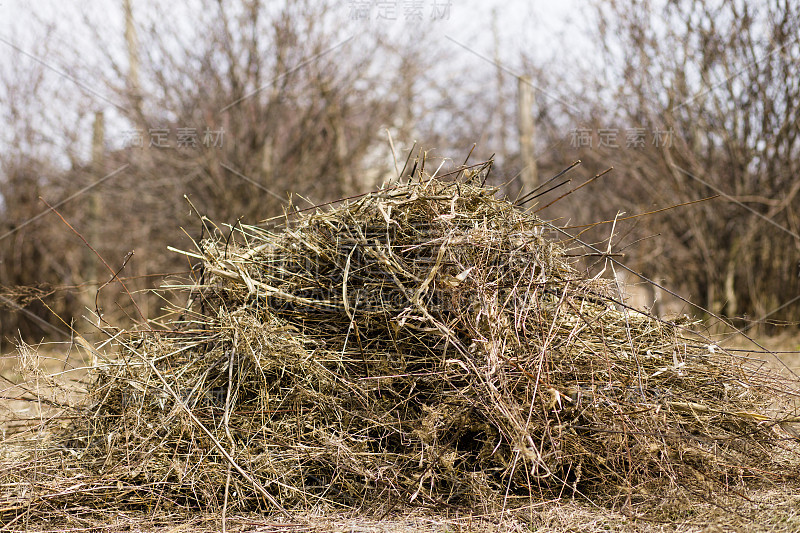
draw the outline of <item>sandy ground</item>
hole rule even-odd
[[[88,374],[88,364],[82,354],[66,345],[58,343],[24,347],[19,351],[8,352],[0,356],[0,434],[4,438],[13,433],[42,424],[52,415],[60,410],[55,405],[75,405],[85,393],[85,379]]]

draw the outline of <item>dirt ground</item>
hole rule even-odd
[[[774,352],[775,356],[768,354],[758,354],[758,358],[764,360],[778,370],[785,369],[784,364],[794,372],[800,374],[800,335],[794,332],[790,332],[782,335],[770,337],[757,337],[755,340],[766,349]],[[730,346],[746,349],[759,349],[753,343],[744,339],[731,339]],[[728,347],[729,343],[726,343],[722,345]],[[781,360],[777,362],[776,357]]]
[[[200,533],[221,531],[243,533],[504,533],[543,532],[567,533],[634,532],[718,533],[727,532],[800,532],[800,495],[796,487],[777,487],[773,489],[751,492],[747,496],[758,510],[742,514],[737,510],[696,503],[687,506],[669,520],[656,520],[646,517],[633,518],[624,514],[570,499],[541,502],[527,510],[503,513],[455,512],[411,510],[377,518],[356,514],[301,512],[291,517],[255,515],[232,515],[224,518],[218,514],[196,514],[188,516],[153,517],[145,513],[132,514],[110,513],[105,517],[100,514],[90,517],[73,517],[60,523],[13,523],[2,526],[3,531],[33,531],[37,532],[88,531],[166,533]]]

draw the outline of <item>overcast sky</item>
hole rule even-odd
[[[454,59],[440,68],[455,70],[466,68],[471,73],[493,69],[491,62],[496,54],[509,73],[518,73],[522,53],[541,62],[556,61],[563,68],[591,68],[592,43],[587,37],[589,9],[576,0],[541,0],[504,2],[493,0],[340,0],[336,7],[343,22],[342,33],[355,35],[366,30],[418,38],[424,32],[425,40]],[[101,54],[92,31],[104,36],[106,41],[120,43],[112,53],[124,54],[122,0],[0,0],[0,68],[11,60],[14,48],[35,54],[28,61],[46,64],[53,69],[49,73],[66,90],[76,90],[79,95],[104,107],[102,96],[108,90],[88,80],[56,75],[57,63],[48,61],[47,52],[41,53],[42,27],[53,28],[46,40],[49,50],[61,48],[77,49],[89,64]],[[192,0],[161,7],[175,13],[173,21],[179,28],[181,20],[191,25]],[[156,0],[133,0],[135,19],[145,21]],[[108,104],[107,132],[125,126],[115,122],[113,105]],[[500,47],[495,51],[495,25]],[[423,17],[424,23],[416,22],[415,14]],[[83,18],[95,21],[87,26]],[[124,55],[119,62],[125,64]]]
[[[366,27],[376,30],[396,31],[416,27],[411,6],[430,23],[428,27],[444,38],[446,36],[468,43],[478,51],[493,55],[492,25],[495,20],[500,36],[500,56],[504,61],[515,62],[520,51],[548,58],[560,55],[585,56],[584,52],[577,49],[590,47],[588,39],[583,38],[589,13],[586,3],[575,0],[537,0],[504,2],[497,0],[371,0],[340,0],[338,9],[355,32]],[[102,21],[101,32],[111,30],[121,35],[123,23],[121,12],[122,0],[0,0],[0,36],[22,47],[28,46],[41,37],[31,28],[38,27],[37,21],[54,25],[59,37],[87,41],[87,53],[91,54],[91,36],[78,33],[83,13]],[[152,6],[154,0],[133,0],[134,12],[141,14]],[[176,19],[189,8],[190,1],[174,5]],[[366,15],[362,10],[362,5],[371,3],[372,7]]]

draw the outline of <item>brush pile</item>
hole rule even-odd
[[[148,330],[113,335],[119,351],[99,364],[81,417],[52,437],[62,447],[61,465],[80,489],[42,485],[36,490],[14,491],[6,478],[0,513],[37,507],[89,505],[89,497],[110,506],[254,510],[333,507],[376,509],[398,504],[511,506],[515,503],[572,494],[610,505],[630,505],[679,494],[709,494],[753,478],[776,480],[789,472],[781,465],[791,443],[773,412],[783,384],[689,332],[690,323],[668,323],[621,306],[611,281],[589,278],[576,268],[570,241],[559,239],[554,227],[473,180],[445,181],[426,178],[382,190],[332,208],[292,214],[281,231],[243,225],[197,244],[197,251],[183,252],[203,262],[194,281],[169,288],[187,293],[189,302]]]

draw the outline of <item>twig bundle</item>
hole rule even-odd
[[[495,195],[497,190],[472,183],[419,179],[297,218],[280,232],[239,225],[230,236],[204,240],[192,254],[203,260],[203,275],[187,287],[191,301],[160,329],[119,337],[119,356],[99,368],[83,418],[60,434],[79,472],[86,472],[89,494],[127,505],[284,510],[329,505],[356,508],[389,502],[429,505],[510,505],[518,499],[580,495],[612,505],[652,501],[654,494],[707,493],[751,478],[777,479],[789,473],[780,466],[793,447],[774,412],[776,397],[790,390],[774,378],[701,341],[682,324],[669,323],[630,310],[616,300],[610,282],[581,275],[547,222]],[[30,503],[85,497],[85,492],[62,491],[60,496],[3,495],[5,511]]]

